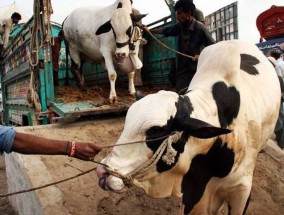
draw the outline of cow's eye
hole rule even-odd
[[[130,38],[131,36],[131,26],[127,29],[126,33]]]
[[[148,137],[153,138],[155,138],[163,136],[167,134],[168,132],[164,129],[166,128],[155,126],[153,127],[148,130],[147,131],[146,133]]]
[[[152,127],[148,130],[147,130],[146,134],[146,138],[149,142],[146,143],[149,148],[154,152],[156,152],[156,151],[162,143],[166,137],[163,137],[168,134],[169,134],[168,129],[164,128],[166,127],[161,127],[155,126],[153,127]],[[156,140],[153,140],[154,139]],[[150,141],[151,140],[153,141]]]

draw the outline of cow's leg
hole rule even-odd
[[[217,196],[216,195],[212,201],[211,203],[210,201],[210,210],[209,214],[212,215],[218,215],[220,212],[223,206],[224,202],[225,201],[221,198]]]
[[[117,98],[116,92],[115,89],[115,83],[117,78],[117,74],[114,68],[113,62],[112,60],[112,56],[109,54],[103,54],[105,61],[105,65],[108,72],[108,75],[110,83],[110,93],[109,100],[111,104],[114,103],[116,103],[118,99]]]
[[[129,85],[129,92],[131,95],[135,95],[136,93],[134,82],[134,80],[135,72],[130,72],[132,73],[128,73]]]
[[[243,211],[243,215],[245,215],[248,208],[250,202],[251,194],[250,194],[246,202],[246,203],[245,207]],[[228,215],[232,215],[232,209],[230,205],[228,205]]]
[[[239,191],[234,192],[230,199],[229,204],[231,209],[229,212],[229,214],[234,215],[244,215],[246,210],[247,209],[251,190],[251,185],[250,187],[246,187],[242,189],[237,190]]]
[[[251,197],[251,192],[246,202],[245,209],[244,207],[243,215],[245,215],[249,205]]]
[[[75,79],[80,87],[82,87],[84,84],[84,80],[83,76],[80,72],[81,61],[80,59],[79,52],[75,49],[71,47],[70,46],[69,50],[71,61],[71,71]]]

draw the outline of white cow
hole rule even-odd
[[[84,80],[80,70],[82,64],[82,60],[90,60],[97,63],[102,63],[107,70],[110,82],[110,94],[109,98],[111,103],[117,101],[117,97],[115,89],[115,83],[117,76],[114,64],[122,71],[128,73],[129,79],[129,90],[130,94],[135,94],[135,89],[133,80],[135,70],[142,68],[142,63],[138,56],[141,34],[141,30],[136,26],[135,28],[135,23],[141,19],[144,15],[133,15],[131,3],[129,0],[117,0],[114,4],[106,7],[89,7],[79,8],[73,11],[66,19],[63,24],[63,29],[66,43],[69,49],[70,56],[72,60],[72,65],[71,69],[80,87],[84,85]]]
[[[235,215],[240,215],[244,214],[248,205],[252,184],[253,174],[258,153],[272,135],[279,112],[280,102],[280,85],[273,66],[255,45],[239,41],[224,41],[208,47],[200,54],[197,72],[189,86],[187,93],[181,97],[174,92],[161,91],[147,96],[133,104],[128,111],[124,129],[116,145],[129,142],[142,141],[135,144],[115,147],[110,155],[101,162],[110,167],[99,166],[97,170],[100,186],[105,189],[110,189],[117,192],[123,191],[126,182],[143,188],[148,195],[159,198],[175,195],[182,198],[183,208],[183,213],[193,215],[210,215],[219,213],[224,203],[228,203],[230,214]],[[149,140],[163,136],[161,140],[145,142]]]

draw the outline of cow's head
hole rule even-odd
[[[122,3],[119,3],[112,16],[110,20],[100,26],[96,32],[96,35],[100,35],[112,31],[115,39],[116,49],[115,53],[118,63],[122,63],[125,58],[129,56],[129,53],[133,52],[138,55],[136,51],[140,44],[140,39],[135,38],[135,34],[137,34],[137,30],[139,31],[138,34],[141,35],[141,32],[139,28],[135,28],[135,23],[142,19],[146,15],[134,15],[130,9]]]
[[[209,124],[203,121],[190,117],[195,111],[188,96],[178,96],[175,92],[160,91],[158,93],[146,96],[132,105],[127,113],[124,130],[119,139],[117,145],[129,142],[141,141],[143,142],[130,145],[114,147],[112,153],[106,158],[101,161],[108,165],[111,169],[116,171],[120,174],[132,178],[135,185],[144,189],[147,194],[153,197],[161,198],[174,194],[181,197],[182,189],[182,181],[185,174],[187,173],[192,160],[198,154],[207,153],[210,143],[217,141],[214,137],[231,132],[230,130],[216,127]],[[125,186],[124,182],[120,178],[110,175],[103,166],[99,166],[97,170],[100,186],[105,189],[109,189],[118,192],[122,191]],[[145,140],[155,139],[160,137],[164,137],[158,140],[147,142]]]

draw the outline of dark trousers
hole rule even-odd
[[[58,75],[59,71],[57,71],[53,70],[53,74],[54,86],[59,86],[59,73]]]
[[[179,74],[177,78],[176,79],[176,87],[175,85],[176,91],[177,93],[183,90],[184,89],[186,89],[185,91],[186,91],[192,79],[194,75],[193,71],[192,73],[187,73]]]
[[[279,145],[279,147],[283,149],[284,147],[284,117],[283,104],[281,101],[281,105],[278,118],[275,128],[274,132],[275,132],[277,144]]]
[[[3,49],[4,45],[2,44],[0,44],[0,61],[3,60]]]

